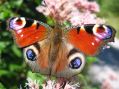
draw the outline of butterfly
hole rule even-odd
[[[78,74],[84,67],[86,61],[85,56],[88,55],[95,55],[99,52],[101,48],[109,42],[114,41],[115,34],[116,32],[114,28],[108,25],[100,24],[87,24],[80,26],[76,26],[68,28],[61,28],[60,24],[55,24],[57,25],[53,28],[46,24],[42,22],[36,20],[30,19],[23,17],[14,17],[10,19],[8,25],[9,25],[9,29],[12,33],[16,43],[19,47],[24,49],[24,56],[26,61],[32,69],[35,72],[39,72],[42,74],[46,75],[50,75],[54,76],[59,77],[69,78]]]

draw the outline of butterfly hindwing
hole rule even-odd
[[[66,35],[68,41],[77,48],[87,55],[93,55],[97,54],[97,53],[100,49],[100,48],[106,44],[107,42],[112,41],[114,40],[115,30],[111,27],[107,25],[102,25],[88,24],[90,25],[85,25],[80,27],[76,27],[69,29],[68,33]]]
[[[24,50],[24,54],[26,62],[27,62],[34,72],[40,72],[42,74],[46,75],[50,75],[58,77],[62,77],[69,78],[76,75],[76,74],[80,73],[80,72],[83,68],[85,64],[85,58],[83,54],[84,53],[82,53],[77,49],[76,49],[70,44],[63,42],[61,44],[58,48],[61,50],[57,51],[57,55],[56,58],[54,55],[53,59],[55,57],[55,60],[50,59],[49,55],[50,53],[49,54],[50,49],[50,45],[46,45],[49,44],[48,40],[43,42],[37,42],[39,43],[26,47]]]
[[[82,52],[81,53],[78,49],[74,48],[74,46],[69,43],[65,42],[60,46],[60,49],[57,56],[56,60],[53,65],[52,68],[52,75],[57,76],[55,77],[60,77],[71,78],[71,77],[76,75],[81,72],[81,71],[84,67],[85,63],[85,57]]]
[[[48,56],[49,52],[49,45],[46,44],[50,43],[46,40],[42,41],[40,41],[34,44],[24,48],[24,55],[26,63],[30,66],[33,72],[40,72],[42,74],[46,75],[50,75],[51,66],[49,66],[49,60]]]
[[[47,25],[41,22],[34,20],[23,17],[14,17],[10,19],[9,22],[9,27],[11,30],[13,34],[15,40],[19,47],[24,47],[30,45],[46,38],[47,38],[48,34],[48,32],[49,32],[51,28]]]

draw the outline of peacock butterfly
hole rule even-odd
[[[107,25],[101,24],[88,24],[80,26],[77,26],[69,28],[61,28],[61,26],[57,25],[53,28],[52,28],[46,24],[39,21],[34,20],[23,17],[14,17],[9,20],[9,28],[12,33],[15,40],[15,41],[20,48],[24,48],[24,54],[26,62],[28,63],[34,72],[39,72],[43,74],[56,76],[57,77],[62,77],[69,78],[77,74],[81,71],[85,64],[85,55],[95,55],[99,52],[101,48],[109,42],[114,41],[115,31],[112,27]]]

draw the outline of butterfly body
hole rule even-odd
[[[113,41],[115,33],[115,30],[109,26],[105,25],[97,25],[93,24],[89,25],[79,26],[66,29],[62,29],[60,25],[56,24],[57,25],[53,28],[52,28],[45,24],[41,22],[34,20],[29,19],[22,17],[16,17],[9,20],[9,27],[11,30],[18,46],[22,48],[23,46],[24,48],[24,54],[26,62],[28,63],[34,72],[39,72],[42,74],[48,75],[52,75],[58,77],[62,77],[69,78],[79,73],[83,68],[85,64],[85,55],[95,55],[98,53],[102,46],[104,46],[107,42],[112,41]]]

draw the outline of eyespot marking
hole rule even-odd
[[[78,52],[78,50],[74,48],[71,50],[70,49],[69,55],[68,53],[67,58],[71,55],[77,52]]]
[[[102,25],[95,25],[93,29],[93,31],[94,35],[98,37],[100,39],[107,40],[105,39],[110,39],[112,36],[112,32],[113,34],[112,29],[110,26]]]
[[[72,60],[71,61],[69,65],[69,67],[73,69],[77,69],[80,68],[80,67],[82,63],[81,59],[78,57],[77,57]]]
[[[23,28],[25,26],[26,22],[24,17],[19,17],[21,18],[17,17],[14,17],[10,19],[9,24],[9,28],[13,30],[19,30]]]
[[[28,49],[26,52],[27,59],[31,61],[35,61],[36,59],[36,54],[35,53],[32,49]]]
[[[16,24],[20,26],[21,24],[22,26],[22,21],[19,17],[16,21]]]
[[[39,43],[35,43],[34,46],[38,51],[40,54],[40,44]]]
[[[98,27],[96,31],[98,33],[103,33],[105,30],[102,25]]]
[[[68,59],[69,59],[68,67],[73,70],[74,70],[74,69],[78,71],[78,72],[82,70],[85,64],[85,57],[80,51],[79,53],[77,49],[77,52],[76,52],[71,55],[70,55]]]
[[[112,29],[113,31],[113,28],[109,26],[107,26],[108,33],[107,31],[108,35],[106,38],[107,39],[111,38],[113,33]],[[104,25],[104,27],[105,27],[105,26]]]

